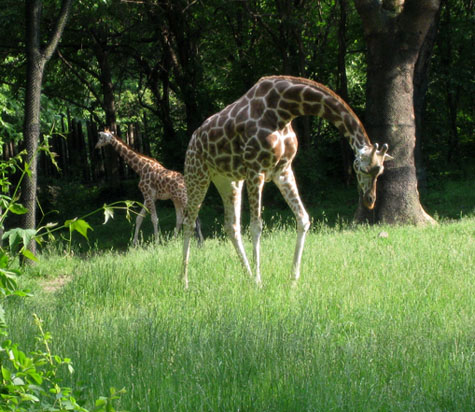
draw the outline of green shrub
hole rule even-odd
[[[28,248],[31,239],[41,243],[45,237],[54,238],[53,232],[65,229],[69,231],[69,241],[74,230],[87,238],[87,231],[91,228],[84,219],[72,219],[65,222],[62,226],[48,225],[37,230],[16,228],[4,232],[4,223],[8,215],[28,212],[18,201],[18,191],[22,180],[28,172],[28,165],[22,161],[22,153],[7,162],[0,163],[0,184],[1,188],[0,207],[0,231],[2,240],[8,240],[8,245],[0,247],[0,337],[1,341],[0,352],[0,411],[24,412],[39,411],[74,411],[89,412],[78,401],[80,392],[62,384],[59,372],[64,368],[73,374],[73,367],[70,359],[52,354],[50,349],[51,335],[43,330],[42,322],[37,315],[33,314],[38,330],[36,350],[26,353],[20,349],[20,345],[9,339],[8,327],[5,321],[4,301],[14,296],[25,298],[29,296],[28,291],[18,289],[17,278],[22,274],[21,267],[15,268],[19,256],[25,259],[38,260]],[[112,388],[109,395],[96,400],[92,412],[114,412],[114,402],[125,390],[117,391]],[[9,195],[10,187],[9,174],[21,170],[21,177],[11,196]],[[100,210],[104,210],[106,220],[112,216],[114,207],[105,205]],[[125,207],[129,210],[130,203],[126,203]]]

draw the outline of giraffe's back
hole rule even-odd
[[[209,118],[195,131],[189,146],[189,151],[202,158],[212,174],[222,174],[236,180],[245,179],[249,170],[271,174],[274,170],[291,161],[295,155],[297,148],[297,140],[290,124],[291,119],[298,113],[292,113],[286,110],[280,110],[278,106],[283,93],[290,87],[290,83],[286,80],[278,82],[277,87],[272,80],[264,80],[259,82],[240,98],[219,112]],[[289,105],[285,108],[291,110]]]

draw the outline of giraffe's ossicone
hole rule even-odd
[[[188,192],[188,203],[185,211],[184,234],[183,271],[184,283],[188,285],[188,265],[190,240],[192,226],[211,181],[216,185],[224,204],[225,216],[224,225],[243,265],[249,274],[253,273],[242,244],[240,228],[241,193],[244,181],[247,188],[251,214],[250,230],[253,242],[254,270],[257,283],[261,282],[260,271],[260,238],[262,230],[261,212],[262,188],[266,181],[274,181],[297,219],[297,242],[293,260],[292,277],[298,280],[300,273],[300,264],[306,233],[310,225],[308,215],[300,199],[291,165],[297,151],[298,142],[291,123],[294,118],[305,115],[317,116],[332,122],[348,140],[355,154],[354,166],[365,207],[372,209],[376,201],[376,181],[384,169],[383,162],[391,157],[387,154],[388,146],[372,145],[360,120],[344,100],[326,87],[312,80],[287,76],[263,77],[242,97],[205,121],[192,135],[186,154],[185,167],[185,180]]]

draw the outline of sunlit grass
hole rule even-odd
[[[265,232],[262,242],[262,287],[258,288],[243,272],[229,242],[210,238],[202,248],[192,247],[189,290],[185,291],[179,279],[181,267],[181,240],[172,240],[167,244],[80,257],[43,256],[40,263],[25,280],[36,293],[27,303],[12,302],[7,309],[14,338],[33,348],[35,334],[31,312],[37,312],[53,335],[54,351],[73,359],[76,371],[72,378],[85,387],[84,398],[91,399],[108,391],[108,387],[127,388],[119,406],[130,411],[316,411],[340,410],[361,411],[466,411],[475,409],[475,355],[474,218],[432,228],[397,227],[321,228],[309,234],[302,261],[302,278],[294,288],[289,277],[295,239],[294,228],[277,226]],[[44,291],[42,282],[62,275],[71,280],[54,293]],[[387,232],[387,237],[378,236],[382,230]],[[245,243],[250,255],[250,242]]]

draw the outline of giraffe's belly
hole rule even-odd
[[[221,155],[215,158],[211,159],[207,159],[206,162],[211,175],[223,175],[232,179],[233,180],[241,180],[245,179],[247,172],[242,156],[238,155],[230,154],[228,155]]]
[[[171,199],[171,194],[167,191],[160,191],[156,192],[156,196],[155,194],[157,200],[167,200]]]
[[[245,179],[256,174],[263,174],[266,181],[270,181],[276,176],[280,175],[282,171],[289,167],[295,154],[287,155],[276,156],[276,154],[270,151],[259,151],[245,157],[245,155],[240,156],[232,155],[219,157],[206,162],[211,176],[216,175],[222,175],[236,181]]]

